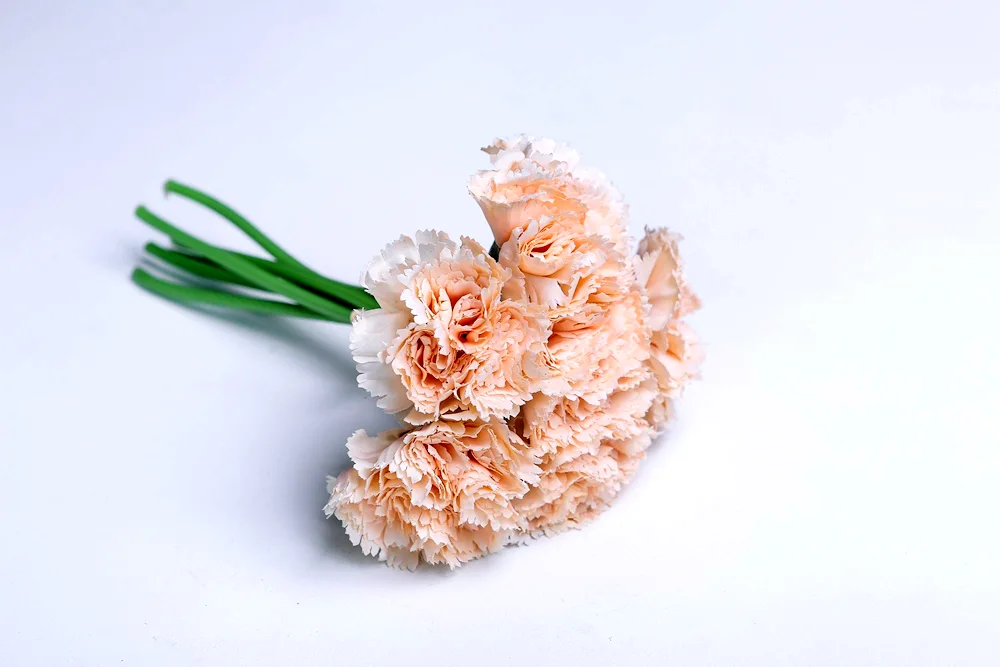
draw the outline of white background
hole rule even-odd
[[[567,2],[563,3],[2,2],[0,30],[0,663],[17,667],[139,665],[995,665],[1000,663],[1000,320],[1000,11],[996,2]],[[477,149],[495,136],[522,131],[568,141],[613,178],[631,205],[634,228],[665,224],[684,234],[691,281],[707,305],[693,321],[710,349],[703,380],[684,397],[676,431],[660,441],[620,503],[587,529],[500,553],[457,570],[395,571],[361,555],[323,514],[325,476],[346,466],[345,439],[357,427],[377,431],[391,423],[356,385],[343,326],[210,315],[152,298],[127,280],[144,241],[161,238],[130,216],[141,201],[193,232],[231,246],[239,234],[183,200],[164,201],[158,187],[169,176],[202,187],[235,205],[302,259],[350,281],[390,238],[428,226],[489,241],[489,232],[464,183],[487,160]]]

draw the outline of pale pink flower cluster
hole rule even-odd
[[[647,230],[635,253],[628,235],[628,210],[619,193],[600,172],[581,166],[578,153],[563,144],[522,136],[496,141],[486,149],[493,167],[473,175],[468,188],[482,209],[496,241],[496,259],[470,238],[456,243],[441,232],[424,232],[392,242],[370,264],[361,280],[381,308],[355,312],[351,342],[361,386],[378,398],[379,407],[401,415],[407,427],[372,437],[359,430],[347,444],[354,466],[330,481],[331,497],[325,512],[342,520],[352,541],[367,553],[396,566],[412,568],[420,561],[457,566],[515,541],[576,526],[604,511],[632,477],[654,436],[672,420],[674,401],[698,372],[704,353],[685,317],[701,306],[686,280],[678,250],[679,236],[664,229]]]

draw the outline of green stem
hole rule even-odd
[[[242,278],[202,257],[194,254],[192,250],[185,248],[178,250],[167,249],[149,242],[145,247],[146,251],[168,264],[202,278],[257,289],[262,289],[255,284]],[[362,307],[370,307],[369,303],[360,299],[353,301],[324,292],[315,285],[299,278],[300,274],[274,262],[213,246],[221,251],[241,257],[274,275],[286,278],[292,282],[323,297],[329,297],[335,302],[352,310]]]
[[[297,302],[303,306],[334,321],[349,322],[351,309],[322,297],[280,277],[271,274],[247,260],[222,250],[184,232],[154,214],[143,206],[139,206],[135,212],[136,216],[147,224],[170,237],[176,243],[191,249],[220,266],[263,289],[284,296]]]
[[[144,249],[151,255],[176,268],[198,277],[219,282],[232,284],[244,287],[256,288],[255,284],[209,262],[196,256],[185,253],[163,248],[153,243],[147,243]]]
[[[261,266],[264,261],[268,263],[266,270],[312,288],[340,300],[365,309],[375,309],[379,307],[377,302],[363,287],[348,284],[328,278],[310,268],[296,259],[250,222],[232,208],[208,194],[173,180],[168,180],[164,186],[165,192],[177,194],[211,209],[235,225],[278,261],[275,262],[245,255],[240,255]]]
[[[371,310],[379,307],[378,302],[362,288],[326,278],[321,281],[311,274],[291,266],[260,257],[256,257],[213,245],[218,250],[244,259],[272,274],[286,279],[301,287],[316,293],[320,296],[328,297],[350,309],[362,308]],[[258,287],[219,267],[206,259],[195,254],[192,249],[182,247],[178,250],[168,250],[153,243],[146,245],[146,250],[168,263],[205,278],[244,285],[248,287]]]
[[[209,305],[264,314],[297,317],[311,319],[328,320],[331,319],[298,305],[270,300],[258,299],[216,290],[179,285],[157,278],[137,267],[132,273],[132,280],[141,287],[160,296],[177,302]]]
[[[308,271],[307,267],[285,251],[266,235],[235,210],[211,196],[194,188],[169,179],[164,186],[165,194],[174,193],[200,204],[212,210],[228,220],[245,233],[266,251],[278,260]]]
[[[227,251],[252,263],[274,274],[315,290],[349,304],[356,308],[371,309],[379,308],[378,302],[362,287],[345,283],[328,278],[308,269],[304,270],[298,267],[290,266],[286,264],[233,251]]]

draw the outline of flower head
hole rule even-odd
[[[361,546],[365,552],[395,566],[413,568],[420,559],[432,564],[445,563],[454,567],[503,546],[524,522],[512,504],[538,480],[537,456],[502,422],[496,419],[486,422],[471,420],[439,421],[408,431],[390,431],[373,438],[360,430],[348,441],[348,450],[356,465],[330,481],[331,497],[325,512],[342,520],[353,543]]]
[[[545,308],[551,320],[572,316],[585,317],[589,313],[599,312],[602,306],[623,295],[634,281],[632,268],[623,255],[616,250],[611,240],[595,234],[586,235],[578,215],[559,218],[546,217],[530,221],[526,227],[516,229],[501,247],[499,259],[502,266],[509,269],[523,282],[527,299]]]
[[[533,536],[553,534],[578,526],[596,517],[607,508],[631,478],[650,443],[650,433],[643,433],[629,440],[601,442],[593,453],[587,453],[553,466],[544,471],[538,483],[523,497],[516,501],[517,510],[524,516],[527,526],[524,532]]]
[[[657,331],[665,328],[670,321],[696,311],[700,306],[700,301],[688,285],[683,274],[683,263],[679,255],[678,244],[683,238],[665,228],[654,229],[646,228],[645,236],[640,240],[638,251],[638,280],[645,290],[651,306],[649,325],[652,330]]]
[[[587,233],[602,236],[616,243],[623,242],[627,223],[627,209],[620,194],[601,172],[580,166],[580,155],[568,146],[549,140],[520,135],[507,139],[499,139],[483,150],[490,155],[492,169],[478,172],[470,179],[469,190],[481,207],[494,234],[496,242],[502,246],[514,229],[526,227],[530,221],[540,221],[543,217],[560,218],[570,215],[579,217]]]
[[[649,325],[652,331],[650,343],[651,353],[648,363],[657,381],[659,392],[646,418],[660,431],[673,419],[674,403],[689,382],[697,377],[704,353],[693,331],[681,318],[699,309],[700,301],[688,285],[683,273],[683,263],[679,254],[678,245],[682,237],[664,228],[647,229],[638,249],[637,280],[644,289],[650,304]]]
[[[496,140],[487,150],[494,168],[477,173],[470,181],[470,191],[481,206],[500,246],[499,262],[523,285],[527,301],[542,308],[552,324],[543,359],[549,377],[540,385],[543,393],[601,402],[613,389],[621,375],[629,373],[647,357],[646,307],[641,291],[635,288],[635,273],[627,236],[627,210],[619,193],[600,172],[582,167],[577,153],[563,144],[521,135],[507,140]]]
[[[370,266],[363,280],[382,308],[374,311],[356,311],[353,319],[352,348],[359,369],[359,385],[380,398],[379,405],[391,413],[415,407],[411,420],[417,423],[449,413],[470,411],[482,417],[510,415],[533,394],[546,372],[540,360],[550,326],[541,309],[525,301],[523,282],[488,256],[485,250],[469,238],[457,245],[444,235],[423,233],[414,241],[405,237],[389,245]]]
[[[539,396],[525,406],[516,423],[541,459],[542,474],[538,483],[522,498],[514,502],[526,521],[528,534],[551,533],[578,525],[603,511],[632,475],[650,442],[653,429],[646,417],[657,394],[656,383],[649,368],[641,368],[622,378],[619,389],[597,405],[578,400]]]
[[[517,422],[524,437],[541,457],[543,466],[560,463],[585,453],[594,453],[601,442],[609,440],[626,440],[637,436],[649,430],[650,426],[645,418],[657,393],[656,383],[649,368],[640,367],[620,384],[620,388],[599,403],[590,403],[579,398],[553,397],[540,394],[524,406]]]
[[[649,417],[655,427],[660,430],[667,424],[672,414],[672,401],[679,397],[688,384],[699,376],[701,365],[704,359],[704,350],[692,328],[683,321],[674,320],[664,329],[653,333],[651,340],[651,353],[648,363],[656,379],[659,393]]]
[[[582,399],[592,403],[600,403],[617,388],[621,379],[636,371],[649,356],[649,331],[646,325],[646,312],[648,307],[641,292],[633,288],[620,297],[584,315],[562,317],[553,322],[544,357],[550,378],[541,385],[546,394]]]

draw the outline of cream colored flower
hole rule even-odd
[[[647,227],[638,247],[639,260],[637,270],[639,283],[644,287],[651,306],[649,325],[652,331],[664,329],[670,321],[693,312],[700,307],[700,301],[688,285],[683,274],[683,263],[678,252],[678,244],[683,238],[665,228],[651,229]]]
[[[364,479],[353,469],[348,469],[336,478],[330,478],[329,489],[332,495],[325,509],[327,516],[336,516],[342,522],[351,541],[365,553],[398,568],[414,569],[421,560],[433,564],[445,563],[453,568],[463,563],[499,549],[509,541],[510,535],[485,527],[461,526],[453,513],[433,511],[414,506],[409,493],[398,476],[383,468]]]
[[[649,368],[641,366],[621,384],[619,389],[597,404],[578,399],[538,395],[523,407],[518,422],[522,434],[536,452],[542,457],[543,465],[559,465],[584,453],[595,454],[601,442],[634,438],[648,431],[651,425],[645,419],[657,394],[657,385]]]
[[[528,301],[544,308],[552,326],[544,359],[549,379],[540,386],[545,393],[555,395],[587,396],[588,400],[599,401],[611,390],[620,374],[645,357],[645,307],[640,292],[632,288],[635,280],[631,265],[615,250],[610,241],[598,236],[584,236],[577,217],[556,220],[531,221],[525,229],[516,229],[500,250],[500,263],[522,280]]]
[[[568,316],[584,317],[591,313],[600,312],[602,306],[622,296],[635,281],[632,268],[622,254],[617,251],[611,241],[599,235],[585,233],[578,215],[558,218],[544,218],[529,222],[525,228],[517,228],[501,247],[499,259],[501,265],[509,269],[524,283],[526,296],[531,302],[544,307],[552,320]]]
[[[527,523],[525,533],[532,536],[549,535],[577,527],[594,518],[606,509],[630,480],[650,443],[648,431],[626,441],[603,441],[593,453],[587,453],[552,467],[544,472],[539,482],[523,497],[514,502]]]
[[[351,343],[359,374],[359,384],[379,399],[379,406],[393,413],[413,407],[418,412],[408,418],[417,424],[450,412],[472,411],[482,417],[511,415],[534,393],[547,372],[542,360],[550,326],[541,309],[525,300],[523,281],[489,257],[484,248],[467,238],[458,246],[444,234],[421,233],[415,242],[405,237],[389,245],[370,266],[362,281],[378,299],[381,309],[354,312]]]
[[[671,398],[668,394],[661,392],[656,395],[653,401],[649,411],[646,416],[647,421],[659,432],[664,431],[673,425],[676,413],[675,399]]]
[[[595,516],[606,508],[635,471],[650,443],[653,430],[646,418],[657,395],[657,387],[650,368],[641,367],[623,378],[617,391],[597,405],[578,400],[538,396],[526,405],[514,423],[541,458],[542,475],[538,483],[522,498],[515,501],[516,507],[527,522],[526,532],[533,535],[556,532],[575,526]]]
[[[480,204],[500,245],[500,262],[523,286],[528,301],[545,309],[552,326],[543,359],[549,378],[540,385],[543,393],[600,402],[613,390],[620,376],[629,373],[648,355],[645,308],[641,292],[634,289],[635,273],[627,236],[627,210],[620,195],[601,173],[581,167],[578,154],[562,144],[523,136],[497,141],[487,149],[494,169],[477,173],[470,181],[470,191]]]
[[[413,238],[404,235],[389,244],[369,264],[361,278],[361,283],[376,299],[379,303],[381,310],[388,312],[400,312],[406,310],[403,301],[403,294],[408,284],[402,277],[411,275],[430,262],[441,262],[453,259],[459,254],[459,247],[442,231],[417,231]]]
[[[650,355],[649,332],[645,322],[648,307],[642,294],[634,289],[585,317],[569,316],[553,322],[544,357],[550,378],[541,386],[544,393],[582,399],[595,404],[602,401],[616,389],[621,378],[635,372]]]
[[[651,341],[651,355],[648,363],[655,376],[660,394],[649,416],[651,423],[658,429],[665,427],[672,414],[672,401],[680,396],[688,383],[699,376],[700,367],[704,359],[704,351],[692,328],[683,321],[674,320],[663,330],[653,333]]]
[[[330,481],[331,498],[325,509],[327,516],[336,515],[343,523],[352,542],[365,552],[398,567],[414,568],[420,559],[432,564],[445,563],[454,567],[504,546],[524,523],[512,503],[538,481],[539,471],[535,453],[502,422],[496,419],[486,422],[461,420],[435,422],[408,432],[392,431],[372,437],[360,430],[348,441],[348,449],[356,465]]]
[[[586,234],[603,236],[616,244],[623,243],[627,227],[627,209],[620,194],[601,172],[581,166],[579,154],[567,146],[548,140],[521,135],[508,139],[496,139],[493,144],[483,150],[491,156],[492,169],[478,172],[470,179],[469,190],[481,207],[499,245],[503,244],[516,228],[525,228],[530,221],[540,221],[543,217],[560,218],[570,215],[580,216]]]

